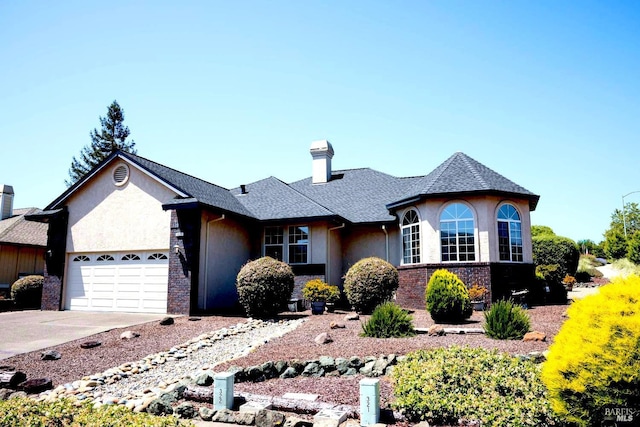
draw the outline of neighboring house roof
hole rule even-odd
[[[47,243],[47,235],[48,225],[43,223],[27,221],[24,216],[39,213],[41,209],[33,208],[13,209],[13,216],[0,221],[0,244],[7,244],[45,247]]]
[[[426,197],[450,196],[454,194],[483,193],[497,193],[509,195],[515,195],[529,200],[530,210],[534,210],[540,197],[520,186],[461,152],[457,152],[427,175],[419,179],[399,198],[386,206],[391,209],[407,204]]]

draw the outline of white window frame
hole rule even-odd
[[[268,254],[268,248],[272,248],[277,247],[281,248],[281,255],[278,259],[291,265],[304,265],[310,263],[311,255],[311,227],[307,224],[296,224],[294,225],[268,225],[263,228],[262,250],[263,256],[274,256]],[[268,229],[277,229],[282,233],[276,236],[281,237],[276,242],[272,242],[267,239],[267,233]],[[302,247],[306,248],[302,251],[306,254],[304,262],[291,258],[296,256],[296,247]],[[306,239],[295,240],[296,236],[303,236],[295,230],[299,228],[306,228]]]
[[[444,206],[439,215],[440,257],[442,263],[468,263],[477,262],[479,257],[477,245],[476,228],[477,223],[476,214],[470,205],[462,201],[451,201]],[[471,215],[471,218],[461,217],[442,219],[445,213],[452,205],[461,205],[465,207]],[[472,244],[465,242],[461,242],[460,225],[472,220],[471,237],[473,240]],[[446,231],[455,231],[452,245],[450,236],[448,242],[446,245],[449,250],[445,255],[443,240],[446,238],[443,235],[443,224],[454,226]],[[451,248],[455,248],[455,252],[453,255],[450,251]],[[461,247],[467,248],[464,252],[460,251]],[[463,254],[467,259],[459,260]],[[473,252],[468,251],[469,247],[473,247]],[[455,256],[456,259],[450,259]],[[474,259],[469,259],[471,257]]]
[[[496,228],[498,248],[498,258],[500,262],[524,262],[523,249],[524,246],[522,232],[522,215],[516,206],[512,203],[507,202],[499,205],[496,215]],[[500,225],[501,223],[506,224],[508,253],[508,259],[503,259],[502,257],[504,252],[501,250],[503,246]],[[501,210],[510,207],[514,210],[513,211],[509,216],[509,218],[500,218]],[[513,212],[517,215],[517,219],[513,219]],[[519,245],[517,241],[519,238]]]
[[[419,212],[413,208],[408,210],[403,214],[401,222],[401,244],[402,252],[401,257],[403,265],[416,264],[421,263],[421,222]],[[413,221],[405,223],[408,220]],[[412,218],[408,219],[411,214]],[[408,236],[408,240],[404,239]]]

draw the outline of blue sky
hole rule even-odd
[[[141,156],[231,189],[272,175],[289,182],[311,175],[310,143],[325,138],[335,146],[334,169],[369,167],[397,176],[425,175],[456,151],[461,151],[542,197],[531,221],[571,238],[600,241],[623,194],[639,190],[640,128],[640,3],[633,1],[351,1],[290,1],[119,2],[49,1],[1,2],[0,7],[0,131],[0,182],[15,187],[15,207],[44,207],[64,191],[70,161],[90,141],[89,134],[115,98],[120,104]],[[640,202],[640,193],[626,197],[627,202]]]

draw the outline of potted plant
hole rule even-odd
[[[567,274],[562,281],[562,282],[564,286],[567,291],[572,291],[573,286],[575,285],[576,281],[575,277],[571,276],[572,275]]]
[[[335,303],[339,297],[339,290],[337,286],[333,286],[326,283],[319,279],[314,279],[307,282],[302,289],[302,294],[305,299],[311,302],[312,314],[323,314],[327,303]]]
[[[485,302],[484,297],[487,291],[486,288],[480,286],[474,283],[474,284],[469,290],[469,294],[471,302],[475,311],[483,311],[485,307]]]

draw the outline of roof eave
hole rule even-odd
[[[498,190],[478,190],[476,191],[450,192],[423,194],[388,204],[386,206],[390,211],[422,200],[434,198],[443,198],[461,197],[473,195],[502,195],[522,199],[528,199],[530,211],[534,211],[536,209],[540,196],[535,194],[511,192]]]

